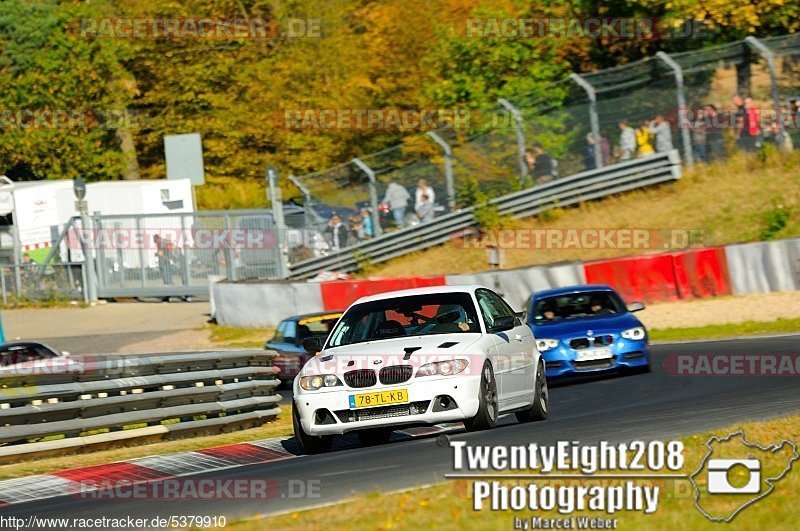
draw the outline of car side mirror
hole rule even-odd
[[[302,342],[303,349],[308,353],[315,354],[321,351],[323,346],[323,342],[322,338],[317,336],[305,338]]]
[[[628,305],[628,311],[631,312],[635,312],[640,311],[645,309],[645,304],[641,302],[632,302],[632,303]]]
[[[494,321],[494,325],[491,327],[490,332],[496,333],[513,329],[515,326],[516,316],[503,316],[498,318]]]

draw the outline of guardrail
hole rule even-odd
[[[496,205],[500,213],[518,218],[535,215],[545,210],[559,206],[565,206],[681,178],[680,154],[676,149],[647,157],[639,158],[580,173],[490,200],[489,204]],[[401,229],[360,243],[327,256],[298,262],[290,266],[289,279],[309,279],[322,270],[349,272],[359,269],[359,261],[378,263],[443,243],[459,235],[461,231],[477,224],[474,214],[474,206],[441,216],[428,223]]]
[[[272,366],[272,359],[278,354],[273,351],[216,351],[182,354],[107,358],[88,361],[67,358],[64,362],[44,367],[7,367],[0,370],[0,461],[6,461],[29,455],[46,453],[81,446],[113,443],[142,437],[161,438],[230,429],[235,426],[252,426],[274,418],[280,413],[277,375],[280,369]]]

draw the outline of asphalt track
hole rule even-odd
[[[636,439],[663,439],[716,428],[743,421],[762,419],[800,411],[800,376],[675,376],[664,370],[664,362],[670,354],[745,354],[749,355],[800,354],[800,335],[792,336],[661,345],[653,346],[653,373],[600,379],[552,388],[550,421],[520,425],[507,416],[496,429],[476,433],[456,432],[449,435],[451,439],[468,441],[469,445],[552,444],[562,440],[592,443],[601,441],[620,442]],[[387,491],[439,482],[452,470],[452,450],[437,444],[437,437],[423,438],[371,447],[342,450],[323,455],[300,457],[197,475],[192,478],[277,480],[282,493],[271,500],[93,500],[64,497],[0,508],[0,516],[81,517],[146,517],[178,515],[224,515],[231,521],[259,514],[267,514],[333,502],[349,497],[358,492]],[[289,492],[289,484],[298,485],[297,480],[318,481],[319,497],[293,497]],[[290,438],[284,445],[288,448],[295,448]]]

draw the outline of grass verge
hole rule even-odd
[[[706,339],[713,339],[733,337],[778,334],[793,333],[800,332],[800,318],[780,318],[774,321],[761,322],[757,321],[746,321],[739,323],[705,325],[696,327],[682,328],[651,329],[649,333],[651,341],[676,341]]]
[[[456,530],[513,529],[514,517],[528,520],[532,517],[559,518],[564,516],[555,511],[473,511],[472,506],[472,481],[457,480],[426,488],[391,494],[372,493],[335,506],[291,513],[261,519],[233,523],[229,528],[239,531],[278,529],[328,530],[333,529],[452,529]],[[700,514],[693,503],[693,490],[688,480],[636,480],[659,486],[661,492],[656,513],[647,515],[642,512],[622,512],[612,515],[601,512],[579,511],[571,516],[618,518],[618,529],[662,529],[705,530],[715,525]],[[800,465],[796,461],[791,471],[775,485],[775,491],[738,514],[733,521],[734,529],[787,529],[796,527],[797,513],[795,494],[800,488]],[[779,444],[781,439],[800,441],[800,416],[790,416],[771,420],[745,423],[683,438],[685,462],[680,473],[691,474],[697,469],[706,453],[705,443],[711,435],[724,436],[742,428],[748,442],[762,445]],[[586,485],[593,485],[617,480],[592,480]],[[548,480],[549,485],[558,485],[570,480]],[[503,483],[527,485],[526,481],[508,480]]]
[[[148,456],[191,451],[223,445],[246,442],[260,439],[291,436],[292,432],[291,406],[282,406],[282,413],[277,419],[259,427],[230,433],[131,446],[109,450],[103,450],[63,457],[54,457],[5,465],[0,466],[0,480],[50,472],[67,468],[75,468],[96,465]]]
[[[263,348],[265,341],[274,335],[275,329],[270,327],[262,328],[253,328],[237,327],[217,325],[210,325],[210,333],[209,340],[214,343],[221,344],[227,347],[258,348]]]

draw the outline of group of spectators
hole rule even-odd
[[[402,185],[394,181],[389,182],[382,202],[379,208],[392,217],[390,223],[399,228],[411,223],[415,224],[428,222],[434,219],[435,192],[425,179],[420,179],[412,197],[411,193]],[[375,234],[374,222],[371,210],[367,208],[362,208],[346,221],[337,213],[333,213],[325,230],[327,240],[332,250],[338,250],[346,247],[354,243],[372,238]],[[413,216],[408,216],[409,208],[413,198]]]
[[[787,134],[782,134],[779,123],[775,119],[763,128],[761,113],[751,96],[735,95],[732,100],[735,111],[720,111],[711,103],[698,110],[689,126],[691,133],[695,161],[708,162],[724,157],[725,153],[723,130],[726,127],[732,128],[737,147],[745,152],[754,152],[766,144],[771,144],[783,151],[789,151],[793,149],[791,137]]]

